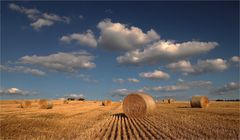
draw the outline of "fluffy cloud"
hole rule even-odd
[[[221,94],[222,95],[233,91],[237,91],[238,90],[239,92],[240,87],[240,83],[232,82],[231,82],[227,84],[222,87],[219,88],[214,91],[214,93]]]
[[[150,80],[166,80],[170,78],[169,74],[168,74],[164,72],[159,70],[155,70],[154,72],[148,72],[140,73],[139,76],[143,78],[146,78]]]
[[[140,81],[138,79],[134,78],[128,78],[128,81],[132,83],[139,83]]]
[[[190,74],[195,75],[207,73],[212,72],[219,72],[223,71],[228,68],[228,66],[227,61],[220,58],[216,58],[218,59],[211,59],[203,60],[199,60],[196,65],[192,65],[189,61],[186,61],[182,60],[178,62],[168,64],[166,67],[174,71],[178,71],[177,70],[181,71],[185,74]]]
[[[114,83],[118,83],[121,84],[125,82],[125,80],[121,78],[114,78],[112,79]]]
[[[205,53],[215,48],[218,44],[215,42],[202,42],[192,41],[181,43],[176,43],[169,41],[164,41],[160,40],[152,45],[150,45],[142,50],[138,49],[125,53],[125,55],[117,57],[117,59],[118,63],[128,65],[135,65],[152,64],[157,63],[161,61],[173,61],[175,60],[187,58],[191,56],[203,53]]]
[[[70,22],[70,18],[65,16],[61,16],[51,13],[44,13],[40,12],[37,8],[31,9],[20,6],[17,5],[13,3],[11,3],[10,2],[9,7],[11,10],[25,14],[32,22],[30,25],[36,30],[40,30],[42,27],[47,26],[52,26],[55,22],[59,22],[68,23]]]
[[[176,85],[159,86],[153,87],[146,87],[145,90],[151,90],[159,92],[168,92],[183,91],[195,88],[211,88],[212,86],[212,82],[210,81],[191,81],[187,82],[183,81],[178,81]]]
[[[113,23],[109,18],[98,23],[97,27],[99,28],[101,32],[100,33],[99,42],[101,46],[105,48],[110,50],[123,51],[127,51],[136,49],[141,47],[141,46],[151,42],[160,38],[158,34],[152,29],[146,32],[145,34],[140,28],[134,26],[128,27],[124,24],[118,23]]]
[[[1,88],[0,93],[0,95],[33,95],[38,93],[30,91],[24,90],[23,90],[16,88],[12,87],[14,88],[3,89],[3,91]]]
[[[82,45],[86,45],[94,48],[97,46],[97,42],[93,33],[91,30],[87,30],[87,32],[82,34],[78,33],[74,33],[70,35],[66,35],[61,37],[60,40],[61,42],[65,43],[69,43],[73,41],[77,41],[78,43]]]
[[[46,73],[40,70],[36,69],[29,68],[24,66],[16,66],[12,67],[1,65],[0,66],[0,71],[15,72],[29,74],[31,74],[35,76],[44,76]]]
[[[36,15],[40,14],[40,11],[37,9],[36,8],[30,9],[23,7],[17,5],[13,3],[10,3],[9,6],[10,9],[24,14],[28,16],[28,18],[35,20],[37,18]]]
[[[160,92],[159,91],[169,92],[174,91],[180,91],[189,89],[189,87],[184,85],[171,85],[169,86],[162,86],[152,87],[152,90]]]
[[[190,62],[189,61],[181,60],[181,61],[173,63],[171,63],[165,66],[168,68],[174,71],[181,70],[179,71],[186,72],[193,72],[194,70]]]
[[[79,94],[71,93],[66,95],[63,97],[70,98],[74,98],[76,99],[83,98],[84,100],[85,96],[83,94]]]
[[[234,56],[229,60],[236,63],[240,63],[240,56]]]
[[[240,67],[240,56],[234,56],[230,58],[229,63],[232,67],[233,66]]]
[[[145,92],[142,90],[130,90],[126,89],[122,88],[124,89],[117,89],[110,92],[110,95],[113,97],[122,97],[126,96],[131,93],[138,92]]]
[[[25,56],[20,58],[20,63],[38,65],[46,68],[52,70],[66,72],[76,72],[81,69],[90,69],[95,67],[96,65],[91,61],[95,58],[92,55],[85,51],[81,51],[77,52],[73,52],[69,53],[60,52],[46,56],[39,56],[35,55],[31,56]]]

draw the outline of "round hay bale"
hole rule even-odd
[[[68,104],[70,102],[67,100],[63,100],[63,104]]]
[[[170,99],[172,98],[168,99],[168,103],[170,104],[174,102],[174,99]]]
[[[31,101],[23,101],[20,103],[20,107],[23,108],[27,108],[31,107],[32,103]]]
[[[193,96],[190,102],[192,108],[205,108],[209,106],[209,102],[208,97],[204,96]]]
[[[112,101],[110,100],[105,100],[103,101],[102,102],[102,106],[107,106],[111,105]]]
[[[125,97],[123,103],[123,110],[126,116],[131,118],[135,118],[139,117],[140,118],[145,116],[150,113],[154,111],[155,107],[155,103],[152,97],[149,95],[145,93],[132,93]]]
[[[42,109],[52,109],[53,108],[53,104],[52,101],[47,100],[43,99],[40,99],[38,103],[41,110]]]

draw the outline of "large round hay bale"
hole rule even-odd
[[[105,100],[101,102],[103,103],[102,104],[103,106],[107,106],[111,105],[112,101],[110,100]]]
[[[23,108],[27,108],[31,107],[32,103],[31,101],[23,101],[20,103],[20,107]]]
[[[155,108],[155,103],[152,97],[149,95],[145,93],[132,93],[125,97],[123,103],[123,110],[126,116],[128,117],[135,118],[139,117],[139,118],[143,117],[152,112]]]
[[[41,110],[42,109],[52,109],[53,108],[53,104],[52,101],[47,100],[43,99],[40,99],[38,103]]]
[[[193,96],[190,102],[191,106],[191,107],[196,108],[205,108],[209,106],[209,102],[208,97],[204,96]]]

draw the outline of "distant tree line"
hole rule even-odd
[[[215,101],[220,102],[226,101],[227,103],[227,101],[232,102],[239,102],[240,100],[240,99],[218,99]]]

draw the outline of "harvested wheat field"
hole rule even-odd
[[[129,118],[124,115],[123,112],[121,103],[115,102],[108,106],[102,106],[102,101],[71,101],[67,104],[63,104],[63,102],[59,100],[54,100],[52,109],[39,109],[38,102],[32,102],[31,107],[25,108],[19,108],[19,101],[0,101],[1,112],[0,113],[1,135],[0,139],[41,139],[45,140],[54,139],[106,139],[239,139],[240,115],[239,102],[212,102],[208,108],[191,108],[190,103],[188,102],[175,102],[171,104],[157,103],[155,111],[144,118]]]

